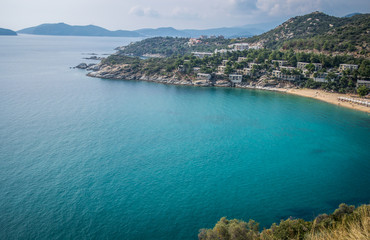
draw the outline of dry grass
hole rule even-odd
[[[348,240],[352,239],[357,240],[370,240],[370,205],[364,205],[356,209],[353,216],[348,219],[344,219],[342,222],[331,228],[318,231],[312,231],[308,234],[307,234],[305,239],[310,240]]]

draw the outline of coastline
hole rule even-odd
[[[192,86],[203,87],[231,87],[247,89],[252,89],[273,91],[311,98],[326,102],[334,105],[368,113],[370,113],[370,107],[356,104],[349,102],[339,101],[337,97],[348,97],[353,97],[349,94],[332,93],[317,89],[308,89],[306,88],[302,89],[285,86],[279,87],[279,85],[275,85],[269,86],[256,84],[237,83],[232,85],[229,81],[217,81],[212,84],[206,81],[193,81],[190,79],[184,79],[174,76],[168,77],[156,75],[151,76],[147,76],[139,74],[131,74],[122,70],[125,66],[120,66],[118,67],[109,67],[95,71],[98,69],[89,69],[94,71],[88,73],[87,76],[96,78],[120,80],[132,80],[154,82],[163,84]]]
[[[370,107],[368,107],[361,105],[356,104],[349,102],[338,101],[338,97],[351,97],[351,95],[347,94],[334,93],[326,92],[322,90],[312,89],[308,89],[304,88],[306,89],[281,89],[277,90],[277,91],[300,96],[305,97],[316,99],[322,101],[342,107],[344,107],[368,113],[370,113]]]

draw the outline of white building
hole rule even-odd
[[[328,82],[328,80],[326,78],[328,74],[329,73],[315,73],[317,74],[312,74],[311,77],[315,82]]]
[[[300,80],[300,75],[291,75],[285,74],[280,71],[276,70],[275,69],[272,73],[273,76],[280,80],[293,81]]]
[[[282,60],[273,60],[270,62],[274,63],[277,62],[279,67],[287,65],[288,61]]]
[[[238,62],[241,62],[247,60],[247,57],[238,57]]]
[[[234,83],[238,83],[242,82],[242,75],[238,74],[230,74],[229,76],[229,80]]]
[[[198,67],[194,67],[193,69],[194,73],[199,73],[200,72],[200,68]]]
[[[197,76],[197,80],[204,80],[209,81],[211,79],[211,75],[210,74],[202,73],[198,73]]]
[[[215,49],[214,53],[217,54],[218,53],[222,54],[226,54],[227,52],[231,52],[235,50],[223,49],[219,49],[221,50]]]
[[[201,59],[207,56],[209,56],[209,57],[213,55],[213,53],[209,52],[192,52],[192,54],[196,57],[201,58]]]
[[[370,81],[366,80],[357,80],[357,82],[356,86],[358,87],[363,86],[367,86],[365,87],[370,88]]]
[[[249,44],[247,43],[237,43],[229,45],[229,47],[234,49],[236,51],[241,51],[248,50],[249,48]]]
[[[284,69],[290,71],[292,71],[296,69],[294,67],[282,66],[278,68],[281,70]]]
[[[341,71],[350,70],[350,71],[358,69],[358,65],[350,64],[340,64],[339,69]]]
[[[254,75],[252,73],[252,69],[250,68],[244,68],[243,71],[243,75],[250,76]]]

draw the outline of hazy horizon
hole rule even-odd
[[[124,1],[114,0],[99,1],[75,0],[54,1],[40,0],[29,1],[23,0],[4,0],[0,12],[0,27],[18,30],[46,23],[57,23],[62,22],[72,25],[96,25],[111,30],[133,30],[145,28],[173,27],[177,29],[203,29],[223,27],[231,27],[262,23],[282,22],[292,17],[316,11],[321,11],[327,14],[340,17],[356,12],[365,13],[370,12],[370,1],[354,0],[350,2],[342,0],[335,1],[321,0],[304,1],[300,0],[206,0],[173,1],[169,0],[146,1],[142,0],[128,0]]]

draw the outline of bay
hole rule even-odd
[[[22,35],[16,37],[0,37],[0,239],[196,239],[199,228],[211,228],[222,216],[247,220],[254,219],[266,227],[290,216],[311,219],[318,214],[332,211],[342,202],[356,205],[369,202],[370,168],[370,118],[368,114],[347,109],[306,98],[265,91],[223,88],[204,88],[177,86],[135,81],[102,80],[87,77],[85,71],[71,68],[81,62],[94,62],[83,59],[89,53],[106,54],[114,52],[114,48],[139,39],[92,37],[58,37]]]

